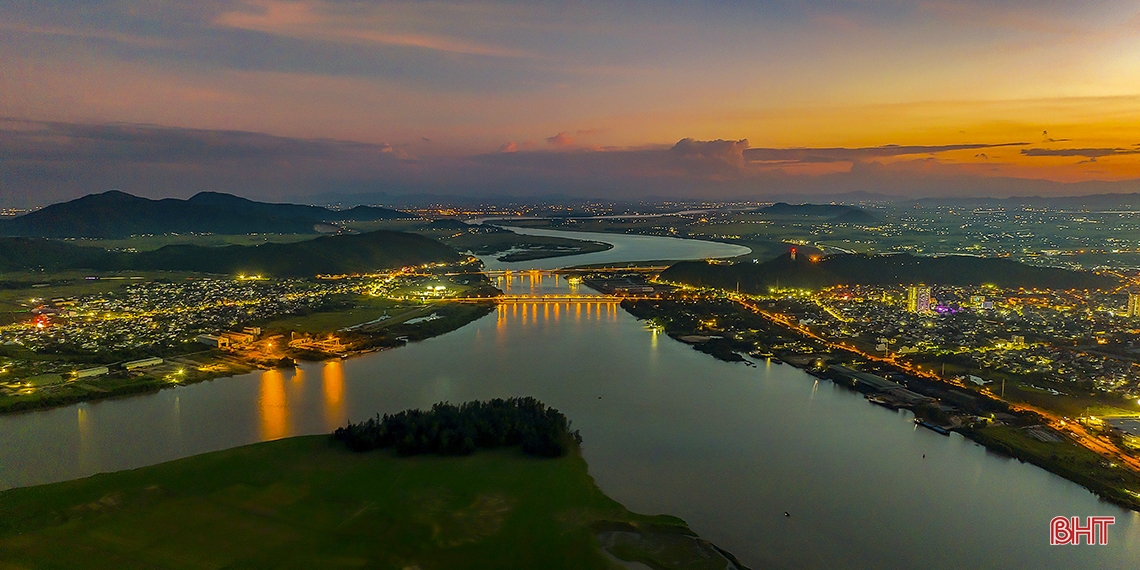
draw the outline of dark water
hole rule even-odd
[[[605,492],[635,511],[681,515],[700,533],[756,568],[1135,568],[1140,560],[1140,516],[1103,503],[1080,487],[1029,465],[995,456],[959,436],[944,437],[912,426],[907,415],[871,405],[859,396],[785,365],[760,363],[756,368],[719,362],[651,330],[611,303],[503,304],[495,313],[449,335],[357,359],[307,364],[292,372],[262,372],[169,390],[157,394],[0,418],[0,487],[27,485],[146,465],[188,455],[291,435],[327,432],[348,420],[435,403],[531,394],[566,413],[581,430],[590,471]],[[1057,515],[1115,515],[1108,547],[1049,547],[1048,520]],[[512,279],[510,290],[564,291],[565,281],[549,276]]]

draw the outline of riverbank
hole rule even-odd
[[[1075,441],[1072,433],[1053,430],[1038,413],[1015,408],[1003,401],[963,392],[955,385],[916,375],[885,362],[869,362],[863,355],[809,335],[803,331],[768,317],[757,307],[747,307],[733,300],[717,296],[660,301],[624,301],[622,306],[627,312],[700,351],[727,362],[747,361],[740,354],[748,354],[790,364],[812,375],[869,394],[883,393],[882,402],[894,409],[904,408],[942,429],[955,431],[996,453],[1030,463],[1084,487],[1105,500],[1140,512],[1140,474],[1117,461],[1097,453]],[[880,387],[848,379],[853,373],[866,374]]]
[[[0,415],[57,408],[78,403],[126,397],[157,392],[163,389],[193,384],[281,366],[291,367],[296,360],[316,361],[332,358],[352,358],[380,350],[398,347],[451,332],[485,316],[494,310],[494,301],[483,303],[426,305],[409,318],[394,318],[387,322],[379,322],[373,327],[360,328],[349,331],[328,330],[306,331],[306,337],[324,339],[336,333],[342,341],[333,346],[322,346],[316,343],[290,343],[284,334],[270,335],[263,345],[275,347],[269,350],[254,346],[246,350],[232,351],[212,350],[164,358],[160,364],[133,371],[122,371],[90,378],[79,378],[65,381],[61,376],[42,386],[29,386],[19,390],[6,390],[0,394]],[[337,323],[335,311],[314,314],[327,323]]]
[[[401,568],[614,568],[611,556],[661,569],[743,568],[732,557],[697,537],[680,518],[634,514],[599,491],[578,451],[557,459],[535,459],[511,448],[458,457],[422,456],[400,458],[391,452],[351,453],[327,436],[305,436],[251,445],[142,468],[0,493],[0,560],[21,567],[121,568],[138,566],[315,568],[365,565]]]

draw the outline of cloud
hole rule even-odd
[[[751,161],[782,162],[802,162],[815,163],[864,161],[869,159],[925,154],[935,154],[944,152],[1018,146],[1030,144],[1025,142],[1010,142],[1008,143],[985,144],[917,145],[887,145],[872,147],[847,148],[843,147],[819,148],[754,148],[744,151],[744,157]]]
[[[691,175],[721,177],[741,174],[745,165],[744,154],[750,143],[745,139],[734,141],[719,139],[711,141],[700,141],[689,138],[685,138],[677,142],[669,151],[673,163],[679,166]]]
[[[1119,191],[1140,189],[1137,181],[1070,186],[1046,181],[1001,177],[993,163],[949,164],[931,156],[929,151],[958,147],[874,147],[870,149],[751,149],[747,140],[679,140],[674,144],[572,151],[540,141],[508,142],[493,152],[476,155],[410,155],[407,145],[287,137],[247,131],[194,129],[130,123],[96,124],[0,119],[0,202],[12,206],[38,205],[113,188],[149,197],[186,196],[206,189],[268,199],[324,193],[358,193],[539,196],[552,194],[618,200],[662,196],[690,199],[757,199],[775,195],[820,194],[859,191],[894,193],[907,196],[1044,194]],[[910,155],[914,158],[889,161],[853,160],[848,164],[833,161],[860,155]],[[802,157],[808,161],[767,162],[748,159],[755,151],[788,159]],[[822,154],[831,162],[809,162]]]
[[[327,139],[301,139],[244,131],[195,129],[133,123],[92,124],[21,120],[5,118],[0,120],[0,147],[7,158],[33,158],[39,160],[80,161],[103,161],[120,160],[149,163],[208,163],[213,161],[334,158],[353,153],[374,153],[399,155],[401,150],[386,143],[375,144]]]
[[[288,189],[303,190],[364,180],[396,180],[418,168],[417,161],[402,145],[364,143],[338,140],[293,138],[246,131],[192,129],[128,123],[92,124],[0,119],[0,200],[37,203],[115,188],[151,196],[183,195],[210,189],[269,195]]]
[[[245,30],[292,38],[355,44],[374,44],[413,48],[465,55],[505,58],[534,58],[531,53],[438,33],[401,29],[397,26],[398,20],[389,13],[394,7],[377,7],[373,10],[364,5],[346,5],[317,1],[246,0],[236,9],[224,11],[212,21],[218,27]]]
[[[169,38],[131,34],[108,30],[54,26],[45,26],[31,25],[15,22],[0,22],[0,29],[19,34],[29,34],[94,40],[111,41],[143,48],[169,48],[178,46],[185,43]]]
[[[573,144],[576,140],[567,133],[563,131],[551,137],[545,139],[548,144],[557,147],[567,147]]]
[[[1140,149],[1108,148],[1087,148],[1053,149],[1032,148],[1021,150],[1021,154],[1025,156],[1042,157],[1073,157],[1096,158],[1107,156],[1140,154]]]

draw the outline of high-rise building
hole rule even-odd
[[[1140,293],[1129,293],[1127,307],[1127,311],[1126,315],[1129,317],[1140,317]]]
[[[915,286],[913,285],[908,288],[907,309],[910,312],[925,313],[931,311],[931,288],[927,286],[921,285]]]

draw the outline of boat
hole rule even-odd
[[[877,396],[871,396],[869,395],[864,397],[870,402],[874,404],[882,406],[892,410],[898,410],[899,407],[893,403],[881,397]]]
[[[945,428],[929,422],[917,418],[913,421],[918,425],[924,427],[942,435],[949,436],[951,432]]]

